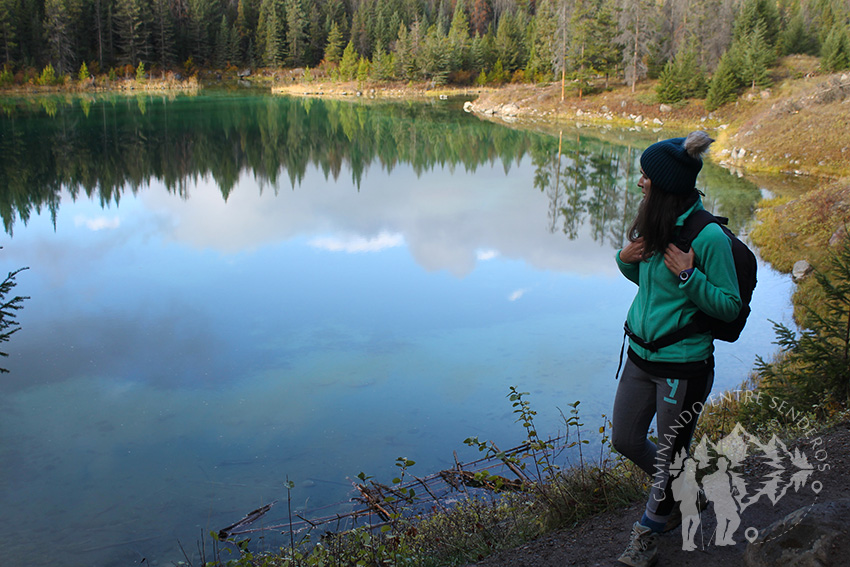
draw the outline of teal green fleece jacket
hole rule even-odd
[[[730,241],[718,224],[712,223],[704,228],[692,242],[695,258],[695,268],[690,278],[684,283],[665,266],[662,254],[655,254],[647,260],[631,264],[621,262],[618,249],[616,256],[618,267],[625,277],[638,285],[638,292],[630,307],[627,318],[628,327],[646,342],[651,342],[686,325],[700,310],[713,317],[726,321],[733,321],[742,307]],[[637,355],[648,361],[681,363],[705,360],[713,353],[713,339],[710,334],[703,333],[694,335],[652,353],[630,340],[630,346]],[[680,227],[691,212],[705,208],[699,200],[677,219],[676,225]]]

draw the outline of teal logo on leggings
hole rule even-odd
[[[676,401],[675,397],[679,384],[679,379],[666,379],[667,383],[671,389],[669,396],[664,396],[664,401],[673,404],[677,404],[677,399]]]

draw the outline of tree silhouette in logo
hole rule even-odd
[[[714,507],[714,513],[717,520],[716,545],[735,545],[733,537],[741,522],[741,513],[764,496],[774,505],[792,488],[797,492],[805,487],[814,471],[805,454],[798,449],[791,451],[774,434],[766,444],[746,431],[739,423],[730,433],[715,443],[703,436],[693,453],[689,455],[684,448],[675,456],[670,468],[671,488],[674,498],[679,502],[682,515],[683,550],[692,550],[696,548],[694,541],[696,529],[700,524],[698,501],[700,488]],[[767,464],[769,468],[756,485],[748,487],[747,483],[740,471],[743,463],[748,457]],[[758,533],[755,528],[747,528],[746,539],[754,540]]]

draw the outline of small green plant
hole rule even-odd
[[[141,82],[145,81],[145,68],[144,64],[141,60],[136,68],[135,75],[136,81]]]
[[[48,86],[56,84],[57,78],[53,67],[49,62],[43,69],[41,74],[38,78],[36,82],[39,86]]]
[[[88,68],[85,62],[83,62],[78,73],[78,78],[80,82],[84,82],[89,79],[90,75]]]
[[[2,71],[0,71],[0,87],[4,87],[9,86],[14,83],[14,75],[8,65],[4,65]]]
[[[805,305],[807,327],[798,334],[781,323],[773,322],[777,344],[783,353],[776,362],[768,363],[758,356],[756,367],[760,380],[760,386],[768,395],[787,401],[789,405],[804,408],[817,407],[826,412],[831,405],[845,408],[850,396],[850,242],[845,236],[838,250],[831,255],[827,264],[822,270],[815,270],[814,274],[822,299],[817,306]]]

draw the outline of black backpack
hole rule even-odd
[[[733,321],[727,322],[711,317],[702,312],[698,312],[694,319],[683,327],[648,344],[638,337],[626,326],[626,334],[641,346],[653,352],[682,340],[694,334],[709,332],[717,339],[728,342],[734,342],[739,338],[751,310],[750,304],[757,281],[757,262],[754,253],[740,240],[732,232],[728,227],[728,218],[716,216],[705,210],[698,210],[691,214],[685,221],[675,242],[684,252],[688,251],[694,238],[710,223],[718,223],[730,240],[742,304],[739,314]]]

